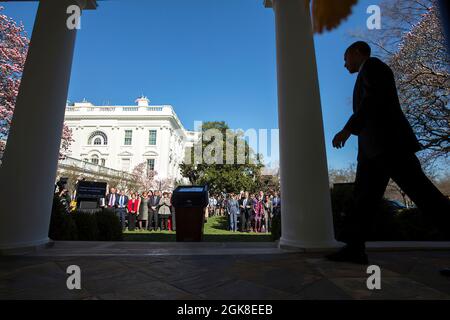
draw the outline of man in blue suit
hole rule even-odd
[[[127,207],[129,198],[125,194],[124,190],[121,190],[120,194],[117,198],[116,203],[116,207],[117,207],[116,211],[121,223],[122,228],[123,232],[125,229],[125,221],[127,221],[127,216],[126,218],[127,212]]]
[[[237,220],[240,213],[239,204],[234,193],[231,193],[230,198],[227,203],[227,207],[230,220],[230,231],[235,232],[237,231],[237,224],[238,226]]]

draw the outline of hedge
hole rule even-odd
[[[68,213],[59,200],[58,196],[55,196],[53,203],[49,232],[49,237],[53,240],[70,240],[93,241],[122,241],[122,230],[120,221],[114,211],[104,209],[96,213],[76,212]]]

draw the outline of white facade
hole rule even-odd
[[[65,121],[68,127],[72,130],[74,142],[72,142],[68,156],[118,170],[130,172],[138,165],[144,162],[157,173],[156,179],[182,179],[179,168],[183,160],[186,147],[191,147],[198,136],[197,133],[185,130],[171,105],[150,106],[147,98],[143,97],[136,100],[137,105],[129,106],[95,106],[88,102],[77,103],[66,106]]]

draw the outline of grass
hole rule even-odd
[[[208,242],[272,242],[271,235],[268,233],[250,233],[234,232],[228,231],[228,217],[219,217],[215,216],[209,218],[207,222],[204,226],[204,236],[203,241]],[[176,241],[176,236],[175,232],[163,231],[124,231],[124,241],[143,241],[166,242]]]

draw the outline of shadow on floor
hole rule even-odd
[[[249,233],[250,234],[242,233],[238,233],[234,234],[205,234],[203,240],[203,241],[208,242],[274,242],[271,238],[270,234],[257,235]],[[127,241],[168,242],[176,242],[176,233],[156,233],[128,233],[124,234],[123,240]]]

